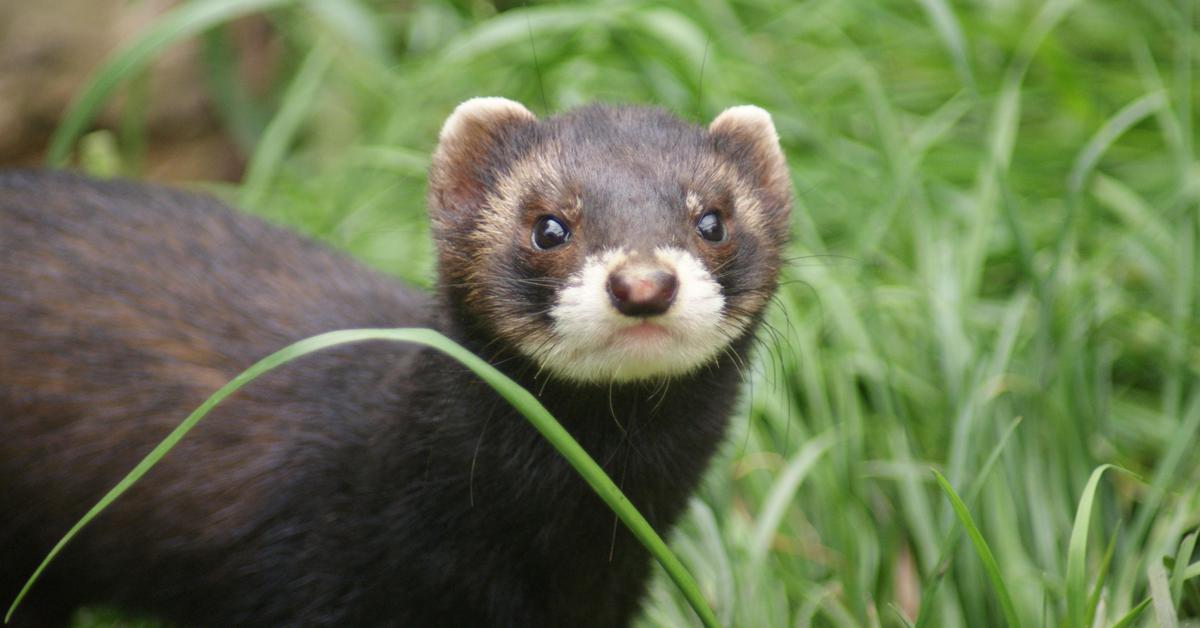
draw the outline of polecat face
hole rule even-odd
[[[460,105],[443,126],[431,169],[429,195],[444,293],[482,328],[556,376],[577,381],[618,382],[669,377],[690,372],[715,359],[735,340],[752,330],[775,287],[780,251],[786,240],[792,188],[770,115],[754,106],[728,108],[704,130],[653,108],[590,106],[540,121],[520,104],[501,98],[475,98]]]

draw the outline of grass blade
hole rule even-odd
[[[1131,527],[1131,541],[1141,542],[1151,527],[1154,517],[1159,511],[1172,485],[1181,474],[1188,460],[1188,452],[1192,451],[1197,437],[1200,433],[1200,390],[1192,393],[1182,417],[1171,432],[1167,447],[1161,454],[1150,478],[1147,496],[1142,503]]]
[[[986,573],[999,601],[1008,626],[1012,628],[1019,628],[1021,624],[1007,587],[1004,582],[994,556],[979,530],[966,506],[945,477],[935,469],[932,469],[935,477],[942,490],[950,501],[956,515],[971,540],[982,563]]]
[[[1149,587],[1156,620],[1160,628],[1178,628],[1178,620],[1170,590],[1166,568],[1159,562],[1155,562],[1148,568],[1148,575]]]
[[[340,0],[336,2],[312,2],[309,6],[314,15],[332,31],[338,35],[339,40],[380,63],[390,64],[394,62],[388,49],[387,38],[377,16],[356,0]]]
[[[750,554],[753,561],[761,561],[767,552],[771,541],[785,514],[787,506],[791,501],[804,478],[816,462],[835,443],[834,434],[827,433],[807,443],[792,459],[771,488],[756,524],[750,546]]]
[[[220,388],[194,411],[144,458],[70,529],[48,554],[25,584],[5,615],[6,623],[47,566],[84,527],[142,477],[178,443],[216,405],[245,385],[268,371],[308,354],[338,345],[374,340],[414,343],[436,349],[457,361],[477,375],[523,415],[572,466],[615,513],[660,564],[680,589],[706,627],[719,626],[694,580],[652,527],[590,456],[531,394],[485,361],[438,332],[428,329],[357,329],[329,332],[298,341],[262,359]]]
[[[1196,562],[1187,568],[1184,573],[1183,580],[1186,581],[1196,577],[1200,576],[1200,562]]]
[[[1116,546],[1116,542],[1119,535],[1119,525],[1118,528],[1118,533],[1114,533],[1111,538],[1107,547],[1090,596],[1087,601],[1087,616],[1084,625],[1090,627],[1094,625],[1095,616],[1099,607],[1100,597],[1104,589],[1103,585],[1108,576]]]
[[[922,594],[915,628],[926,628],[932,614],[933,606],[938,589],[948,570],[950,558],[957,549],[960,536],[959,528],[954,527],[944,545],[935,569]],[[978,496],[1016,429],[1022,422],[1022,417],[1018,417],[1013,420],[976,475],[975,479],[968,489],[966,502],[973,504]]]
[[[976,83],[971,68],[971,64],[961,25],[949,3],[945,0],[918,0],[951,57],[955,70],[964,86],[974,93]]]
[[[1082,196],[1086,182],[1101,158],[1120,136],[1145,118],[1159,111],[1166,103],[1166,95],[1161,92],[1153,92],[1143,96],[1128,104],[1106,121],[1081,150],[1073,164],[1067,180],[1068,192],[1075,198]]]
[[[894,604],[889,604],[889,609],[893,611],[894,614],[905,628],[915,628],[911,621],[904,615],[903,611]]]
[[[119,84],[137,74],[165,48],[178,40],[200,33],[218,24],[246,15],[294,3],[298,0],[210,0],[182,4],[168,13],[152,27],[143,32],[137,39],[110,57],[100,68],[86,87],[75,97],[52,136],[46,159],[49,166],[58,167],[65,165],[73,145],[105,103],[108,97]]]
[[[1069,626],[1076,628],[1088,628],[1086,618],[1088,597],[1086,583],[1086,549],[1093,504],[1099,481],[1106,470],[1116,467],[1110,464],[1098,466],[1091,474],[1079,502],[1069,542],[1066,583]]]
[[[618,19],[626,13],[631,5],[613,3],[606,6],[562,6],[544,5],[509,10],[458,36],[444,46],[442,54],[447,61],[463,61],[494,53],[498,50],[515,46],[523,46],[531,36],[542,37],[566,32],[574,33],[586,28],[607,25]]]
[[[334,58],[330,44],[322,41],[307,55],[296,76],[286,90],[280,109],[267,126],[248,164],[241,192],[241,204],[246,207],[257,208],[265,195],[270,182],[283,160],[289,146],[306,114],[311,108],[321,81]]]
[[[1188,564],[1193,554],[1197,540],[1197,532],[1193,532],[1185,537],[1180,546],[1179,550],[1175,557],[1175,562],[1171,577],[1171,591],[1173,599],[1181,599],[1184,582],[1187,578]]]
[[[1151,602],[1151,598],[1147,597],[1132,609],[1123,617],[1114,624],[1112,628],[1126,628],[1139,618],[1143,611],[1148,607]]]

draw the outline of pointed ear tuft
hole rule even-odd
[[[519,152],[518,147],[512,145],[515,132],[536,122],[536,117],[520,103],[500,97],[476,97],[461,103],[444,123],[439,135],[439,142],[432,161],[429,180],[429,206],[436,223],[457,224],[474,216],[482,205],[498,171]]]
[[[762,108],[751,105],[729,107],[716,117],[709,126],[709,132],[716,142],[717,150],[731,159],[745,173],[750,176],[759,189],[767,194],[769,203],[786,209],[791,205],[791,186],[784,155],[770,114]]]

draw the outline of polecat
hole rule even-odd
[[[792,191],[772,120],[756,106],[728,108],[704,130],[652,108],[589,106],[540,121],[517,102],[482,97],[465,102],[445,122],[431,167],[428,198],[440,268],[436,296],[405,288],[326,248],[196,195],[136,183],[95,181],[64,173],[14,172],[0,175],[0,597],[9,602],[38,561],[69,526],[203,399],[258,358],[302,337],[345,327],[433,326],[489,361],[532,391],[606,470],[659,532],[674,524],[726,429],[752,335],[776,284]],[[215,410],[157,467],[68,546],[13,617],[17,624],[62,625],[79,604],[101,602],[197,626],[621,626],[632,620],[647,581],[649,556],[559,455],[506,403],[462,367],[430,349],[369,342],[314,354],[255,381]]]

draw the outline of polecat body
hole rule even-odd
[[[592,106],[540,122],[511,100],[475,99],[460,106],[443,128],[430,176],[430,209],[439,256],[439,290],[432,296],[400,286],[325,248],[194,195],[134,183],[98,182],[62,173],[0,174],[0,527],[0,599],[8,601],[59,536],[206,396],[257,359],[299,338],[343,327],[430,326],[450,336],[528,387],[615,479],[660,533],[674,524],[726,428],[750,340],[775,281],[790,202],[790,184],[769,116],[754,107],[732,108],[702,130],[654,109]],[[649,557],[562,458],[510,407],[466,370],[435,352],[411,346],[367,342],[314,354],[266,375],[221,405],[148,475],[68,546],[14,617],[17,624],[62,624],[79,604],[101,602],[154,614],[183,625],[619,626],[630,622],[645,587]]]

